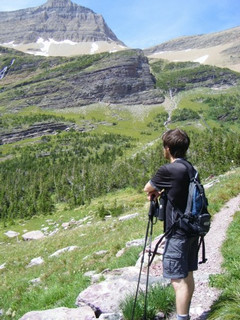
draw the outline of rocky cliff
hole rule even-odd
[[[98,102],[124,104],[149,104],[160,103],[164,101],[161,90],[155,89],[155,79],[150,72],[148,61],[141,50],[127,50],[120,52],[110,54],[104,53],[97,55],[72,58],[55,58],[35,57],[27,55],[11,55],[9,49],[2,49],[2,59],[7,56],[10,62],[14,57],[15,63],[12,65],[7,77],[2,80],[2,85],[0,94],[2,104],[11,109],[20,109],[29,105],[36,105],[43,108],[63,108],[87,105]]]
[[[95,13],[91,10],[73,3],[69,0],[48,0],[46,4],[37,7],[8,12],[0,12],[0,43],[10,47],[14,47],[23,51],[37,54],[54,55],[70,55],[72,53],[90,53],[91,50],[95,52],[103,51],[100,47],[108,47],[117,50],[124,48],[124,44],[120,41],[108,26],[101,15]],[[87,47],[83,46],[88,43],[92,44]],[[92,46],[96,41],[99,45]]]

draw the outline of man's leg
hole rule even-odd
[[[193,272],[189,272],[187,277],[182,279],[172,279],[171,282],[173,286],[175,292],[176,298],[176,310],[178,315],[188,315],[191,301],[194,289],[194,283]]]

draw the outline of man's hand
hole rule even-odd
[[[147,193],[147,197],[149,201],[154,200],[154,201],[160,196],[160,192],[159,192],[156,190],[152,191]]]
[[[148,198],[149,201],[154,200],[155,200],[160,196],[161,192],[162,191],[157,191],[151,184],[149,181],[146,185],[145,184],[144,190],[147,194]]]

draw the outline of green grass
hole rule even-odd
[[[171,286],[162,286],[158,283],[157,285],[150,287],[148,291],[146,313],[146,318],[149,320],[153,320],[158,312],[162,312],[166,316],[171,312],[174,307],[175,303],[175,297],[173,289]],[[123,314],[125,320],[131,320],[134,311],[134,320],[139,320],[143,319],[144,314],[145,310],[145,293],[141,291],[138,296],[137,300],[135,304],[135,297],[133,296],[127,297],[125,301],[123,301],[121,307]]]
[[[127,241],[144,237],[147,222],[148,202],[144,193],[139,193],[131,188],[112,193],[92,201],[91,205],[81,206],[73,210],[66,210],[63,204],[59,204],[57,212],[51,216],[41,216],[25,221],[17,221],[15,225],[11,225],[6,228],[0,227],[0,265],[6,262],[6,268],[1,270],[0,307],[6,312],[9,308],[16,312],[16,319],[32,309],[42,310],[62,306],[73,307],[78,293],[89,285],[89,279],[83,276],[85,271],[94,270],[100,272],[106,268],[110,269],[134,265],[142,248],[128,249],[122,257],[117,258],[116,254],[120,249],[124,248]],[[221,182],[207,190],[212,212],[217,211],[217,206],[212,207],[213,202],[220,203],[218,209],[229,199],[240,192],[239,180],[240,170],[234,172],[221,178]],[[58,225],[59,231],[53,236],[37,241],[25,242],[7,238],[4,234],[7,230],[14,230],[20,232],[19,240],[25,230],[35,230],[49,225],[48,219],[51,219],[50,229],[52,230]],[[123,215],[138,212],[139,216],[131,220],[120,222],[116,216],[103,221],[98,215],[98,211],[101,204],[107,204],[113,209],[115,203],[124,205]],[[62,229],[61,224],[72,219],[77,220],[88,217],[81,227],[73,226],[67,230]],[[79,247],[74,251],[65,253],[55,258],[48,257],[59,249],[74,245]],[[25,268],[32,259],[40,256],[46,261],[43,265],[30,268]],[[159,221],[154,228],[154,237],[162,232],[162,225]],[[94,253],[100,250],[108,250],[104,256],[98,256]],[[33,285],[30,281],[39,277],[41,281],[39,285]],[[1,319],[10,319],[6,315]]]
[[[96,104],[81,108],[72,108],[57,110],[42,110],[34,106],[25,108],[18,112],[19,117],[32,117],[35,115],[51,116],[62,117],[66,121],[75,123],[80,127],[85,127],[93,133],[105,134],[109,133],[122,134],[136,139],[136,148],[129,150],[129,152],[125,155],[128,156],[140,150],[146,144],[156,140],[160,137],[165,130],[163,126],[164,118],[164,108],[160,105],[142,107],[134,106],[129,107],[121,106],[115,106],[103,104]],[[5,156],[14,153],[15,147],[35,143],[42,138],[34,138],[32,139],[25,139],[22,141],[17,142],[0,146],[0,155]],[[94,129],[90,128],[94,125]]]
[[[219,177],[213,177],[213,181],[214,179],[218,181],[214,187],[206,190],[206,194],[209,199],[209,209],[210,213],[214,215],[215,213],[219,211],[224,204],[230,199],[236,196],[240,193],[240,183],[239,185],[240,177],[240,168],[236,168],[238,169],[234,169],[228,173]]]
[[[212,276],[211,281],[212,285],[222,290],[222,292],[218,300],[214,304],[211,309],[211,312],[208,319],[211,320],[221,320],[239,319],[240,301],[240,249],[239,245],[240,237],[240,212],[237,212],[234,217],[234,219],[229,228],[227,234],[227,238],[224,243],[222,249],[224,260],[222,267],[223,267],[223,274]]]
[[[83,276],[84,272],[90,270],[95,270],[99,272],[107,268],[123,267],[129,265],[133,265],[137,259],[140,249],[130,249],[120,258],[115,257],[116,253],[125,246],[126,242],[143,236],[147,217],[145,203],[145,195],[138,194],[132,190],[109,195],[105,198],[97,199],[89,206],[81,207],[71,211],[60,210],[56,215],[49,217],[41,217],[17,224],[6,229],[1,228],[1,238],[0,265],[6,262],[6,269],[1,271],[0,306],[6,311],[10,308],[15,311],[17,318],[32,309],[46,309],[60,306],[73,307],[77,296],[89,283],[89,279]],[[48,218],[52,219],[52,223],[59,224],[60,231],[54,236],[37,241],[25,242],[14,239],[8,240],[2,233],[8,230],[15,230],[22,234],[24,229],[35,230],[42,226],[46,226]],[[139,217],[127,222],[120,222],[115,218],[102,221],[96,214],[100,201],[114,203],[114,198],[125,203],[129,209],[124,213],[140,212]],[[74,227],[69,230],[63,230],[60,225],[63,222],[69,221],[74,218],[79,219],[87,215],[92,224],[85,223],[80,227]],[[72,245],[79,246],[76,251],[66,253],[57,258],[48,257],[57,250]],[[43,265],[30,268],[25,268],[32,259],[40,256],[46,261]],[[29,281],[41,277],[41,283],[35,287]],[[107,254],[101,257],[94,254],[100,250],[107,250]]]

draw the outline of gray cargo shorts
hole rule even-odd
[[[185,237],[176,237],[172,236],[172,237],[166,240],[165,247],[163,255],[163,277],[171,279],[180,279],[188,277],[188,272],[198,270],[198,243],[199,237],[193,237],[189,238]]]

